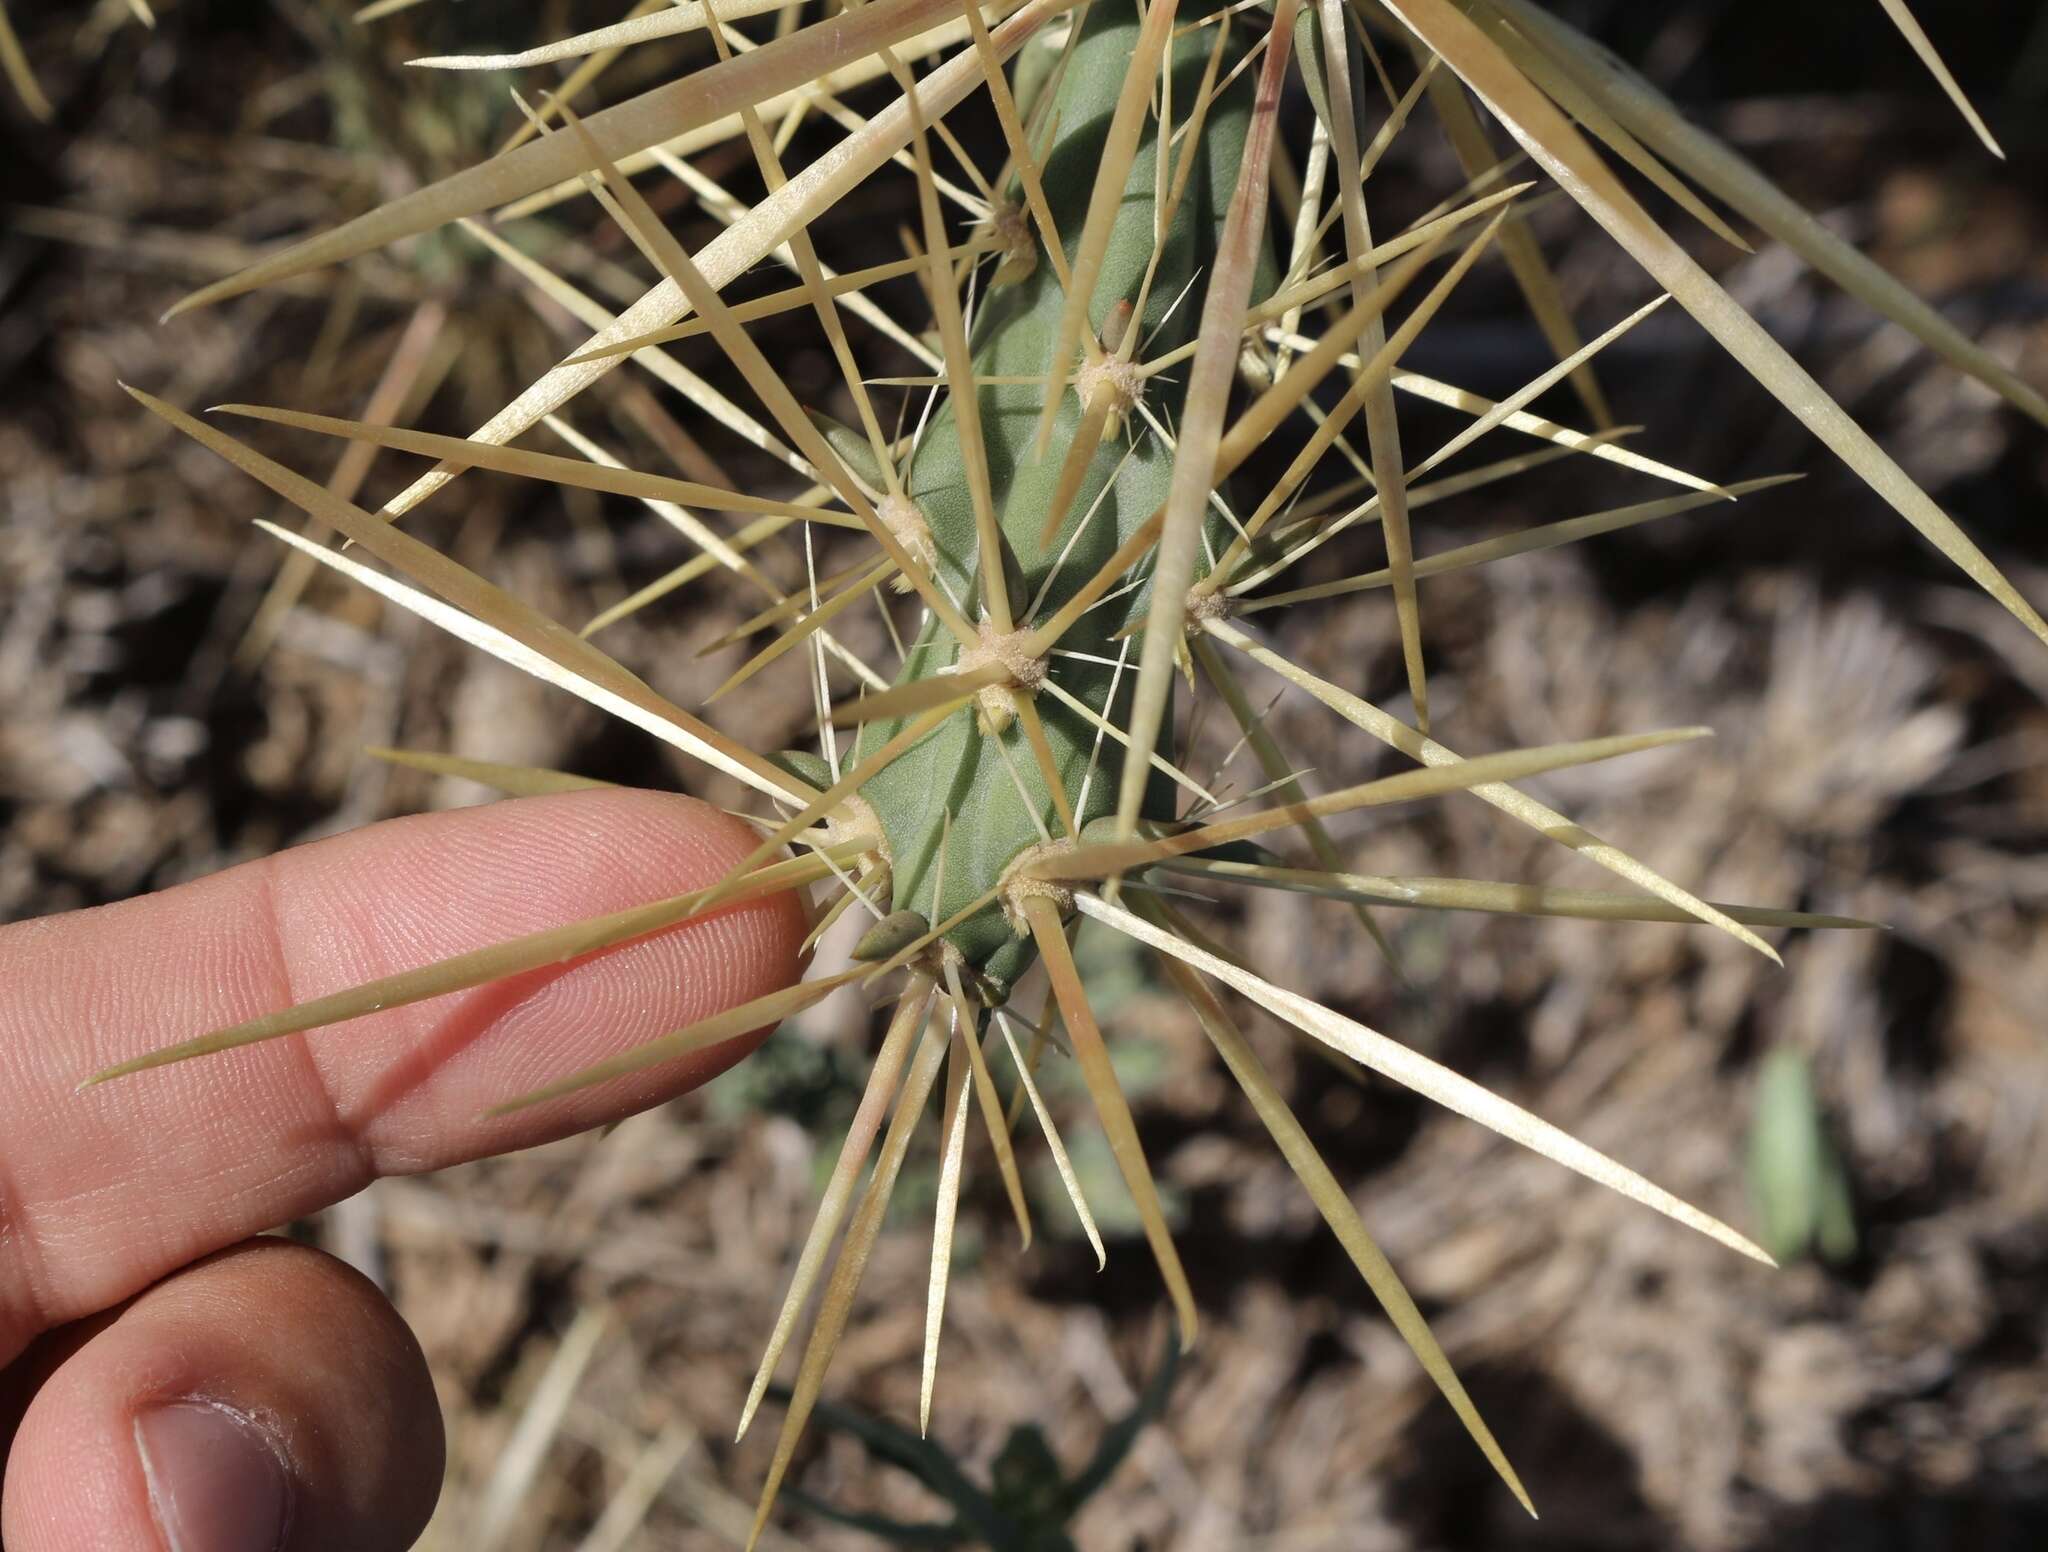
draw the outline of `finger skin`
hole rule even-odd
[[[389,822],[255,862],[153,897],[0,930],[0,1365],[39,1331],[108,1307],[190,1260],[349,1195],[374,1176],[421,1171],[550,1139],[639,1109],[705,1081],[752,1047],[743,1039],[532,1110],[486,1120],[485,1108],[598,1059],[785,986],[797,976],[805,913],[791,894],[749,902],[585,959],[319,1030],[139,1074],[75,1094],[79,1079],[100,1067],[227,1024],[500,940],[690,890],[718,880],[757,844],[750,828],[705,804],[669,795],[615,790],[571,793]]]
[[[137,1443],[136,1419],[166,1403],[198,1401],[235,1410],[267,1435],[289,1478],[287,1552],[393,1552],[410,1546],[430,1516],[443,1475],[443,1438],[432,1382],[417,1343],[375,1287],[339,1261],[282,1239],[255,1240],[214,1256],[150,1288],[101,1326],[37,1391],[16,1434],[0,1499],[0,1541],[12,1552],[162,1552],[168,1540],[155,1512]]]

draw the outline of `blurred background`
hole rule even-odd
[[[2048,656],[1837,465],[1673,307],[1605,353],[1598,376],[1644,452],[1724,482],[1794,471],[1806,480],[1752,500],[1424,585],[1433,697],[1452,742],[1473,750],[1675,723],[1711,723],[1713,745],[1551,779],[1558,805],[1707,897],[1847,913],[1888,923],[1886,933],[1783,934],[1783,971],[1705,929],[1388,913],[1407,978],[1392,977],[1341,906],[1264,893],[1208,913],[1265,974],[1427,1050],[1790,1253],[1774,1275],[1259,1026],[1259,1048],[1427,1312],[1545,1515],[1523,1518],[1412,1362],[1194,1028],[1137,959],[1083,937],[1083,953],[1207,1318],[1163,1412],[1067,1528],[1081,1549],[2015,1549],[2048,1546],[2048,852]],[[47,124],[0,98],[0,920],[112,902],[385,815],[482,799],[480,789],[363,760],[364,744],[397,744],[736,799],[648,742],[325,580],[286,615],[260,610],[280,555],[249,523],[298,516],[131,405],[117,378],[189,407],[236,398],[465,433],[582,338],[580,328],[473,240],[447,232],[159,327],[163,308],[281,237],[335,221],[482,156],[519,123],[502,76],[409,73],[413,55],[517,46],[614,18],[603,6],[427,1],[369,27],[312,0],[159,0],[151,30],[122,1],[11,0],[10,17],[55,112]],[[451,1478],[433,1544],[466,1549],[738,1545],[774,1434],[730,1430],[865,1068],[866,1009],[830,1002],[704,1092],[612,1131],[427,1179],[387,1182],[296,1232],[356,1262],[390,1290],[430,1354],[451,1431]],[[1875,4],[1555,2],[2038,389],[2048,375],[2048,10],[2013,0],[1918,8],[2010,158],[1986,154]],[[1072,1474],[1153,1377],[1167,1326],[1154,1273],[1081,1102],[1056,1062],[1046,1083],[1114,1243],[1101,1276],[1047,1172],[1040,1245],[1021,1257],[992,1170],[970,1175],[932,1436],[979,1483],[1023,1426]],[[2048,434],[1765,242],[1745,256],[1660,204],[1658,214],[2039,602],[2048,598]],[[674,532],[633,504],[473,474],[413,527],[574,625],[685,558]],[[932,1188],[930,1154],[916,1157],[827,1392],[858,1413],[811,1436],[798,1481],[824,1504],[917,1521],[947,1506],[856,1437],[860,1418],[914,1419]],[[1473,801],[1350,816],[1338,839],[1363,870],[1598,884]],[[616,372],[574,417],[636,466],[789,480],[652,380]],[[1497,397],[1551,359],[1499,264],[1483,264],[1408,363]],[[697,704],[741,659],[698,651],[753,608],[716,586],[680,594],[597,638],[682,705]],[[1419,551],[1644,497],[1578,459],[1419,517]],[[1400,711],[1402,679],[1391,607],[1372,595],[1273,627],[1299,662]],[[1569,203],[1550,200],[1531,219],[1588,336],[1649,296],[1645,278]],[[648,283],[632,246],[580,202],[507,227],[507,237],[613,307]],[[1399,225],[1462,182],[1440,130],[1420,112],[1373,182],[1374,217]],[[401,487],[411,462],[259,433],[250,440],[370,506]],[[1281,696],[1271,726],[1331,786],[1381,768],[1317,707]],[[801,743],[811,702],[794,673],[763,676],[727,722],[770,747]],[[819,240],[885,260],[915,207],[900,179]],[[1757,1148],[1816,1160],[1806,1219],[1774,1220]],[[705,53],[701,39],[631,51],[603,81],[611,101]],[[830,407],[831,362],[799,319],[772,354]],[[875,1547],[875,1538],[790,1505],[775,1546]],[[682,183],[650,181],[648,194],[693,247],[715,226]],[[699,159],[743,200],[759,192],[739,143]],[[1214,720],[1192,729],[1191,769],[1213,771],[1233,744]],[[681,358],[743,400],[713,351]],[[1403,406],[1431,446],[1458,423]],[[884,646],[873,615],[847,627],[848,645]],[[1538,407],[1582,425],[1567,391]],[[905,370],[869,339],[871,371]]]

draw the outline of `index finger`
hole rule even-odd
[[[86,1074],[165,1044],[473,948],[717,882],[757,844],[748,827],[701,802],[661,794],[611,790],[526,799],[372,826],[132,902],[0,928],[0,1365],[40,1330],[110,1306],[191,1259],[340,1199],[379,1175],[417,1172],[536,1143],[631,1112],[705,1081],[752,1046],[746,1037],[535,1110],[487,1118],[488,1104],[791,983],[798,974],[804,912],[788,893],[749,901],[597,954],[444,997],[73,1092]]]

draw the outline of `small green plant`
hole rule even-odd
[[[1813,1252],[1830,1263],[1848,1262],[1855,1254],[1858,1241],[1851,1188],[1845,1164],[1831,1136],[1814,1087],[1810,1064],[1803,1052],[1788,1047],[1772,1050],[1760,1068],[1749,1146],[1749,1188],[1762,1242],[1776,1258],[1787,1260]]]
[[[1028,1108],[1099,1256],[1102,1243],[1034,1071],[1053,1049],[1074,1059],[1175,1308],[1182,1343],[1194,1340],[1196,1305],[1069,940],[1084,917],[1153,953],[1386,1311],[1512,1491],[1529,1499],[1404,1288],[1237,1025],[1218,983],[1336,1052],[1760,1260],[1749,1240],[1620,1164],[1412,1049],[1257,975],[1180,912],[1170,883],[1294,890],[1346,902],[1374,938],[1379,907],[1703,923],[1774,959],[1756,928],[1867,926],[1852,920],[1707,901],[1517,788],[1521,778],[1699,737],[1685,728],[1465,757],[1431,736],[1419,580],[1749,496],[1636,453],[1609,421],[1592,360],[1654,306],[1675,299],[1902,515],[2040,636],[2048,627],[1971,542],[1644,210],[1590,145],[1589,134],[1735,241],[1684,180],[1693,178],[2041,419],[2040,400],[1587,43],[1524,0],[1092,0],[871,0],[755,43],[729,26],[784,0],[699,0],[522,54],[426,62],[513,71],[578,58],[580,90],[615,49],[703,31],[717,60],[582,120],[563,94],[543,104],[519,145],[204,289],[181,312],[491,211],[513,215],[590,192],[663,278],[616,317],[482,225],[468,228],[593,335],[467,440],[253,405],[226,411],[427,456],[435,466],[377,513],[362,510],[169,404],[136,398],[407,579],[264,524],[317,562],[705,761],[770,803],[755,854],[714,888],[544,932],[192,1039],[95,1076],[95,1082],[438,995],[644,935],[739,899],[837,881],[826,922],[851,909],[873,917],[853,963],[507,1101],[530,1105],[772,1025],[847,984],[902,986],[740,1422],[752,1420],[814,1294],[818,1299],[755,1525],[759,1535],[820,1393],[920,1119],[940,1094],[939,1170],[920,1423],[929,1415],[967,1138],[976,1114],[1026,1240],[1031,1226],[1011,1131]],[[406,533],[404,515],[474,468],[653,502],[703,551],[578,635]],[[612,620],[719,569],[765,595],[748,631],[781,628],[727,688],[790,654],[808,662],[818,703],[817,751],[756,751],[660,696],[588,639]],[[764,418],[720,398],[706,408],[792,468],[797,490],[766,496],[624,467],[560,416],[580,392],[629,361],[696,395],[673,347],[707,334],[746,382]],[[1606,891],[1350,872],[1325,818],[1462,791],[1607,869],[1626,887]],[[1473,105],[1475,100],[1662,288],[1647,308],[1582,344]],[[1475,264],[1502,257],[1560,358],[1522,391],[1496,402],[1415,373],[1402,356]],[[1566,455],[1665,482],[1675,493],[1418,558],[1409,512]],[[1260,630],[1269,611],[1365,606],[1384,590],[1400,623],[1412,722],[1288,660]],[[1239,676],[1266,669],[1416,768],[1310,796]],[[1365,200],[1372,168],[1425,102],[1456,146],[1469,181],[1409,229],[1376,236]],[[909,258],[838,273],[822,257],[837,211],[893,162],[913,179],[920,222]],[[1235,814],[1177,761],[1174,683],[1218,700],[1266,775],[1260,803]],[[760,317],[809,311],[839,365],[854,424],[810,413],[747,330]],[[880,556],[785,592],[755,562],[762,545],[803,524],[866,533]],[[650,167],[681,177],[728,225],[693,254],[663,225],[632,179]],[[899,662],[877,670],[832,633],[854,606],[918,611]],[[1312,586],[1285,585],[1301,560],[1379,530],[1385,564]],[[1470,424],[1422,457],[1404,446],[1397,395],[1463,409]],[[1001,131],[1000,166],[980,167],[943,119],[984,90]],[[393,757],[522,791],[557,790],[570,776],[414,753]],[[687,159],[739,140],[767,192],[749,208]],[[932,304],[930,338],[881,310],[865,290],[909,274]],[[865,377],[847,318],[926,364],[914,377]],[[788,130],[817,115],[846,125],[844,137],[799,170],[782,165]],[[733,305],[720,290],[771,256],[795,275],[789,289]],[[1528,411],[1538,394],[1569,380],[1595,429],[1578,432]],[[1535,440],[1477,469],[1443,466],[1498,428]],[[1052,996],[1036,1017],[1016,1005],[1027,971],[1042,962]],[[873,81],[897,96],[863,118],[838,95]],[[1306,86],[1313,126],[1280,124],[1291,75]],[[545,422],[577,457],[511,445]],[[909,436],[887,431],[892,399],[913,416]],[[994,1068],[1017,1075],[1006,1107]]]
[[[820,1402],[813,1415],[819,1428],[855,1437],[875,1460],[900,1468],[954,1509],[948,1522],[910,1522],[838,1508],[796,1488],[788,1491],[789,1502],[817,1516],[867,1532],[890,1546],[938,1548],[984,1546],[995,1552],[1074,1552],[1069,1528],[1085,1504],[1114,1474],[1145,1427],[1163,1414],[1179,1370],[1180,1348],[1169,1340],[1151,1380],[1133,1408],[1104,1431],[1093,1454],[1073,1477],[1066,1474],[1041,1431],[1032,1423],[1015,1426],[992,1463],[989,1488],[981,1489],[946,1450],[884,1419],[844,1406]],[[776,1386],[769,1394],[787,1404],[790,1393]]]

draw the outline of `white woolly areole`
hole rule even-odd
[[[1002,203],[994,209],[988,226],[1000,246],[1001,259],[991,282],[996,285],[1008,285],[1028,278],[1037,268],[1038,248],[1030,221],[1021,205]]]
[[[979,626],[979,645],[963,650],[958,660],[957,671],[965,673],[993,663],[1000,665],[1017,688],[1034,691],[1039,688],[1047,677],[1048,667],[1047,658],[1031,654],[1027,649],[1028,631],[1000,633],[984,620]]]
[[[1076,388],[1085,403],[1092,403],[1098,393],[1107,393],[1111,418],[1119,421],[1143,398],[1144,377],[1138,365],[1116,353],[1108,353],[1097,360],[1082,366],[1076,375]]]
[[[993,735],[1006,729],[1015,718],[1014,692],[1035,693],[1048,676],[1047,658],[1030,654],[1025,645],[1027,632],[998,633],[985,621],[979,625],[979,645],[962,650],[955,669],[963,674],[993,663],[1003,668],[1008,682],[980,689],[975,697],[982,730]]]
[[[1038,863],[1052,857],[1072,853],[1076,844],[1068,838],[1035,843],[1018,853],[1005,869],[1000,881],[1000,901],[1006,920],[1016,936],[1023,937],[1030,931],[1024,912],[1024,901],[1033,898],[1051,899],[1064,918],[1074,910],[1075,891],[1068,882],[1032,876],[1029,870]]]
[[[820,822],[825,834],[824,844],[828,847],[858,841],[882,864],[889,865],[891,860],[885,831],[873,807],[858,794],[850,794]]]
[[[876,514],[893,537],[927,572],[936,572],[937,550],[924,515],[916,503],[900,491],[887,494],[876,506]],[[898,592],[908,592],[913,585],[908,577],[899,575],[892,582]]]

